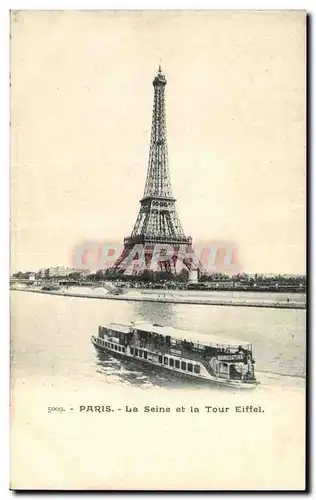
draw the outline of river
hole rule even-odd
[[[241,489],[272,489],[302,488],[304,484],[305,422],[305,310],[235,307],[99,300],[12,291],[11,296],[11,416],[11,484],[26,489]],[[200,386],[174,378],[167,372],[98,354],[89,339],[97,331],[98,325],[113,321],[126,323],[133,320],[153,322],[200,332],[202,340],[207,340],[208,334],[217,335],[219,340],[230,337],[252,342],[256,361],[256,374],[261,383],[256,389],[248,391],[214,386]],[[111,405],[110,413],[85,412],[93,405]],[[261,413],[236,413],[236,408],[261,407]],[[156,408],[170,408],[170,413],[155,413]],[[143,413],[148,404],[155,412]],[[227,413],[218,413],[217,408],[228,408]],[[51,412],[51,407],[61,408],[62,412]],[[137,409],[127,413],[125,407]]]
[[[128,323],[132,321],[148,321],[165,326],[172,326],[187,330],[193,330],[201,333],[201,341],[207,341],[207,334],[217,335],[220,341],[227,338],[239,339],[253,344],[257,372],[261,372],[275,382],[281,379],[283,384],[287,377],[292,377],[291,383],[300,384],[305,375],[305,324],[306,312],[302,310],[287,310],[252,308],[225,307],[160,303],[91,300],[83,298],[64,297],[12,291],[12,368],[16,376],[26,377],[30,374],[41,376],[69,374],[79,380],[89,376],[96,380],[105,379],[109,372],[123,383],[127,377],[136,383],[149,384],[153,383],[150,373],[144,373],[139,381],[134,373],[139,373],[139,367],[132,366],[130,376],[122,375],[121,363],[126,368],[126,362],[108,359],[101,362],[90,341],[91,334],[96,334],[98,325],[109,322]],[[159,376],[155,375],[155,381],[159,383]]]

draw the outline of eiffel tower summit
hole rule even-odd
[[[175,199],[172,192],[168,160],[165,101],[165,91],[167,83],[166,77],[160,67],[153,81],[154,97],[150,146],[147,176],[143,196],[140,202],[140,209],[133,229],[130,235],[124,238],[124,249],[121,255],[114,265],[112,269],[127,274],[140,274],[146,269],[155,271],[164,270],[176,274],[184,268],[190,269],[193,261],[192,238],[185,235],[176,210]]]

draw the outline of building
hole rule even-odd
[[[197,283],[198,283],[198,269],[196,268],[194,268],[189,271],[188,283],[192,284]]]
[[[78,274],[78,277],[83,278],[90,274],[90,270],[83,269],[79,269],[63,267],[57,267],[59,266],[55,267],[51,267],[45,270],[45,277],[48,278],[67,277],[72,274],[74,273]]]
[[[47,269],[46,270],[46,276],[47,278],[62,277],[66,277],[70,274],[75,271],[74,269],[65,267],[60,267],[56,266],[58,267],[51,267]]]
[[[48,271],[44,268],[42,269],[40,269],[37,274],[37,278],[42,279],[44,279],[46,276],[46,271]]]

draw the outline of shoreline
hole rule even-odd
[[[109,293],[105,295],[101,295],[94,293],[89,294],[85,293],[80,294],[75,292],[39,290],[31,289],[12,288],[9,290],[33,293],[37,293],[70,297],[95,299],[112,300],[121,300],[139,302],[150,302],[169,303],[189,305],[202,305],[221,306],[244,307],[270,308],[285,309],[295,309],[306,310],[306,303],[288,302],[270,302],[272,303],[255,302],[250,300],[244,301],[236,299],[231,300],[199,299],[191,297],[161,297],[158,295],[153,297],[151,294],[147,296],[138,297],[134,296],[129,296],[124,294],[120,295],[112,295]]]

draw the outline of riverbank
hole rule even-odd
[[[292,301],[286,302],[277,301],[261,302],[248,299],[232,298],[218,299],[214,298],[181,296],[172,295],[164,293],[148,294],[135,294],[135,292],[129,292],[118,295],[114,295],[104,290],[102,293],[91,290],[78,292],[73,290],[69,291],[65,290],[44,290],[31,288],[29,287],[25,288],[11,287],[11,290],[18,291],[25,291],[31,293],[37,293],[62,296],[82,298],[99,299],[141,302],[152,302],[169,303],[189,305],[203,305],[222,306],[245,307],[266,308],[289,309],[306,309],[306,304],[303,302],[296,302]]]

